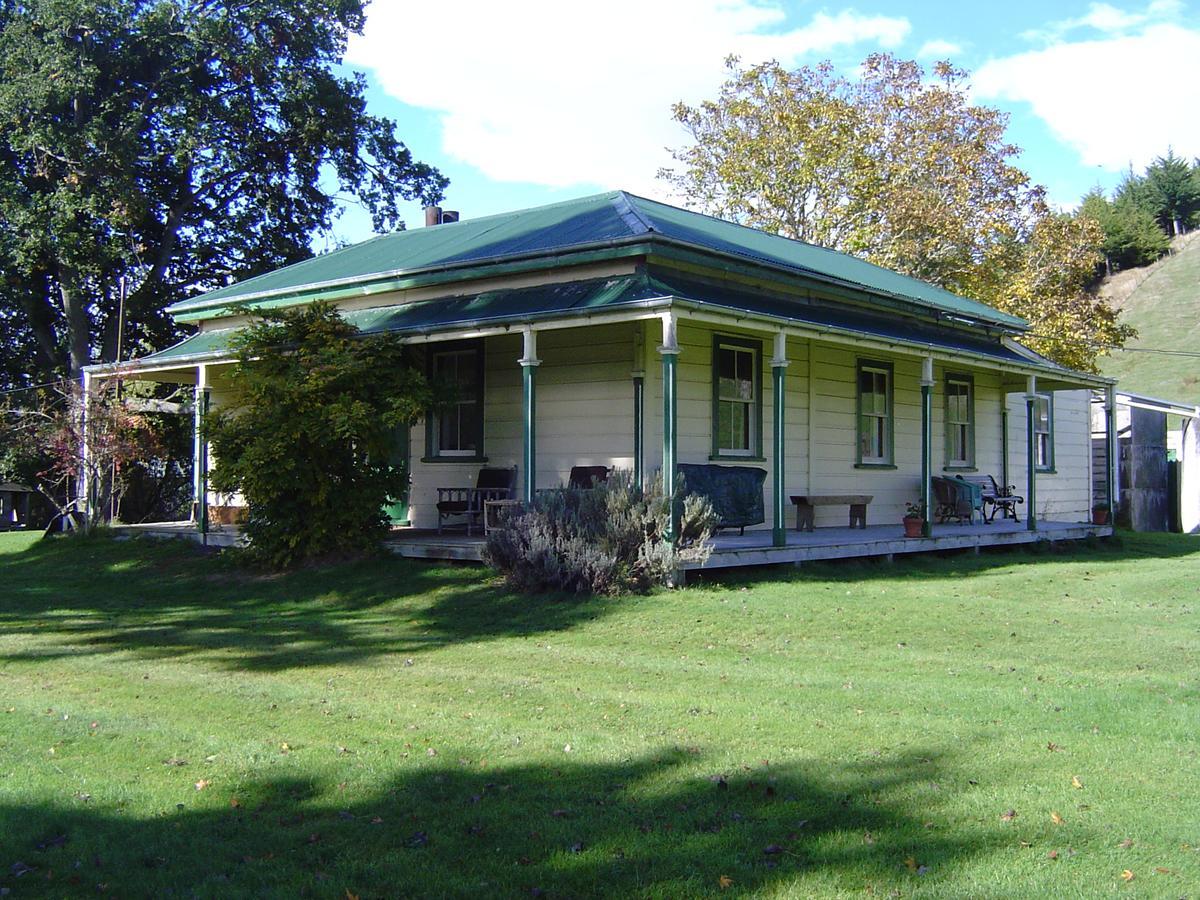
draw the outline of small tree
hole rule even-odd
[[[38,394],[21,404],[11,403],[3,407],[3,457],[0,461],[0,474],[26,482],[53,505],[65,526],[93,530],[109,518],[128,486],[128,476],[133,464],[157,455],[160,443],[153,423],[147,415],[131,408],[122,398],[122,380],[115,378],[94,380],[86,395],[79,384],[67,382]]]
[[[205,425],[214,450],[213,488],[223,493],[242,493],[250,507],[245,530],[252,552],[271,567],[287,567],[318,557],[361,554],[377,547],[389,524],[383,506],[405,490],[408,472],[394,462],[398,429],[420,417],[431,403],[431,391],[422,373],[408,359],[399,337],[393,334],[363,335],[328,303],[315,303],[295,310],[268,314],[239,338],[237,360],[229,377],[229,404],[209,415]]]

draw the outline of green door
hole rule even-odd
[[[395,455],[391,461],[393,465],[403,467],[406,473],[405,488],[401,496],[393,499],[385,509],[394,526],[407,526],[411,524],[409,518],[409,485],[411,481],[410,456],[410,425],[397,427]]]

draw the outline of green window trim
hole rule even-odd
[[[763,460],[763,341],[747,338],[713,333],[712,344],[711,389],[711,460],[746,462]],[[750,403],[750,447],[743,451],[721,447],[720,422],[720,353],[722,348],[751,352],[753,356],[753,397]]]
[[[435,450],[440,419],[438,410],[432,410],[425,417],[425,452],[421,459],[422,462],[453,463],[471,463],[488,461],[484,451],[484,380],[485,362],[484,339],[478,338],[432,343],[428,347],[426,353],[426,375],[432,380],[435,376],[435,359],[439,354],[472,351],[475,357],[475,388],[473,400],[478,412],[478,447],[474,453],[443,453]]]
[[[895,468],[895,449],[894,365],[890,362],[872,359],[858,358],[856,366],[855,394],[856,398],[855,422],[856,436],[855,468]],[[866,435],[863,426],[865,415],[864,408],[863,373],[883,374],[886,376],[885,411],[883,415],[871,414],[883,419],[884,431],[882,442],[886,448],[884,455],[878,458],[863,456],[864,439]]]
[[[1038,459],[1035,468],[1038,473],[1051,474],[1056,473],[1054,446],[1054,398],[1051,392],[1038,393],[1034,411],[1034,423],[1035,435],[1046,435],[1044,454],[1040,439],[1035,438],[1035,459]],[[1039,409],[1041,401],[1045,401],[1046,409],[1046,430],[1039,429]]]
[[[944,444],[944,469],[962,471],[967,470],[974,471],[976,456],[975,421],[975,389],[973,375],[959,372],[944,372],[943,379],[944,411],[943,418]],[[952,420],[954,400],[964,395],[951,390],[951,384],[965,388],[966,406],[965,418],[957,417]],[[958,428],[962,430],[964,458],[956,458],[954,454]]]

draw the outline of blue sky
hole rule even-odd
[[[945,58],[971,71],[975,99],[1011,113],[1010,139],[1025,150],[1018,161],[1060,206],[1072,206],[1091,185],[1114,186],[1129,163],[1138,169],[1170,145],[1181,155],[1200,157],[1200,14],[1194,1],[1093,2],[863,2],[850,5],[774,0],[616,0],[586,5],[560,0],[511,0],[505,3],[441,0],[433,5],[373,0],[364,34],[351,43],[346,65],[368,75],[370,110],[397,120],[399,133],[417,158],[437,166],[452,180],[444,205],[470,218],[620,187],[670,202],[672,197],[655,172],[671,162],[664,148],[684,144],[684,135],[670,118],[670,103],[680,99],[693,104],[715,95],[731,52],[749,64],[773,57],[792,67],[828,58],[849,75],[868,53],[881,50],[928,63]],[[335,227],[338,240],[355,241],[370,236],[370,222],[351,207]],[[409,228],[423,224],[415,204],[405,213]]]

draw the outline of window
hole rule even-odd
[[[949,468],[958,467],[972,467],[974,463],[974,443],[973,380],[970,375],[945,373],[945,423],[946,451],[945,466]]]
[[[1034,415],[1035,465],[1038,470],[1047,471],[1054,469],[1053,418],[1053,400],[1051,395],[1046,394],[1037,396],[1034,402]]]
[[[890,363],[860,361],[858,365],[858,464],[863,465],[891,465],[893,461],[893,398],[892,389],[893,369]]]
[[[714,335],[713,390],[713,455],[725,457],[755,457],[761,454],[761,417],[762,413],[761,380],[761,342]]]
[[[452,395],[448,404],[439,408],[428,417],[427,440],[427,455],[431,458],[482,458],[483,410],[483,346],[479,340],[443,344],[430,349],[429,372],[432,382],[450,391]]]

